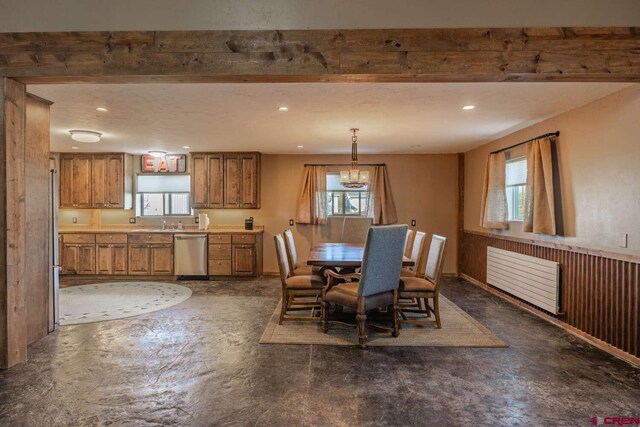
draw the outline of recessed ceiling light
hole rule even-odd
[[[284,112],[288,111],[289,110],[288,107],[284,106],[282,106],[278,108],[279,111]]]
[[[185,149],[189,149],[192,147],[188,146],[184,146],[181,148]]]
[[[467,105],[462,107],[463,110],[472,110],[476,107],[473,105]]]
[[[167,154],[165,151],[159,150],[149,150],[148,153],[150,156],[155,157],[162,157],[166,155]]]
[[[69,132],[73,140],[80,142],[87,143],[96,143],[100,141],[102,134],[98,132],[86,130],[70,130]]]
[[[79,149],[79,147],[75,146],[70,147],[75,150]]]
[[[96,111],[101,112],[107,112],[108,110],[106,108],[102,107],[98,107],[97,106]]]
[[[301,149],[302,147],[303,149],[303,145],[298,145],[297,148]]]

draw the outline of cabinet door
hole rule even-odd
[[[74,157],[71,155],[60,155],[60,164],[59,168],[60,173],[59,182],[59,203],[61,208],[70,208],[74,207],[73,193],[74,181],[73,177],[74,169]]]
[[[206,154],[191,154],[191,204],[192,208],[206,208],[208,205],[208,163]]]
[[[151,275],[169,275],[173,274],[173,269],[174,265],[173,258],[173,244],[153,244],[151,247]]]
[[[255,245],[233,245],[232,264],[232,274],[235,276],[255,276]]]
[[[120,275],[126,275],[128,271],[127,266],[128,262],[127,261],[128,257],[127,248],[127,244],[112,244],[112,256],[113,254],[112,268],[113,274]]]
[[[229,155],[224,155],[224,208],[238,208],[240,205],[240,156],[236,154]]]
[[[88,275],[92,275],[96,274],[95,266],[96,248],[96,244],[84,244],[80,245],[79,254],[79,263],[78,274]]]
[[[259,208],[259,164],[259,155],[255,153],[249,154],[240,154],[240,164],[241,168],[240,175],[240,208]]]
[[[107,207],[112,208],[124,208],[124,155],[122,154],[107,155],[105,181],[106,193],[106,199]]]
[[[86,208],[91,206],[91,156],[86,156],[82,155],[80,156],[75,156],[73,163],[73,186],[72,190],[74,207],[81,207]]]
[[[223,155],[219,154],[208,155],[208,170],[209,174],[208,179],[208,207],[213,208],[220,208],[224,207],[224,164]]]
[[[91,158],[91,206],[97,208],[108,207],[108,200],[106,180],[107,170],[107,156],[103,155],[93,155]]]
[[[80,249],[79,245],[75,244],[64,244],[61,248],[62,258],[62,274],[78,274],[79,266],[79,259]]]
[[[146,275],[150,274],[150,246],[147,244],[128,244],[128,273],[131,275]]]
[[[113,250],[112,245],[106,244],[97,244],[96,247],[96,274],[102,274],[107,275],[114,274],[113,261]]]

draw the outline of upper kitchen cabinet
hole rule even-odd
[[[103,154],[60,154],[60,208],[106,208],[131,209],[133,200],[132,183],[132,155],[120,153],[107,153]]]
[[[191,153],[191,182],[192,208],[199,208],[256,209],[260,207],[260,153]]]

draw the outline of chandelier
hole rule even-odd
[[[344,187],[351,188],[361,188],[369,184],[369,171],[362,171],[358,169],[357,148],[357,134],[358,128],[352,128],[352,149],[351,169],[347,171],[340,171],[340,182]]]

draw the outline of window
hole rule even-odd
[[[190,175],[137,175],[136,216],[188,216],[193,214],[190,205]]]
[[[359,189],[350,189],[345,187],[340,184],[340,178],[339,173],[327,173],[327,216],[354,216],[367,217],[368,205],[367,186]]]
[[[510,221],[520,221],[524,220],[527,172],[527,162],[525,157],[520,157],[507,161],[506,166],[506,185],[508,209]]]

